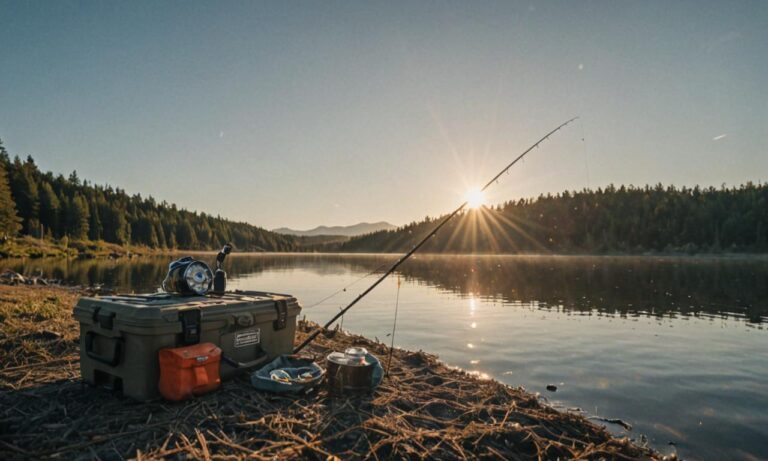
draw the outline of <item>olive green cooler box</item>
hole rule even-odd
[[[80,322],[80,360],[82,377],[88,383],[121,391],[124,395],[143,401],[158,398],[159,367],[158,354],[159,349],[208,342],[213,343],[222,349],[221,377],[224,381],[243,372],[255,369],[280,355],[292,353],[296,324],[296,318],[301,308],[293,296],[259,292],[234,291],[220,296],[182,296],[163,293],[148,295],[125,295],[105,297],[81,298],[74,309],[74,317]]]

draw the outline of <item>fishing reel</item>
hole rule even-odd
[[[227,255],[231,253],[232,248],[231,244],[226,244],[218,254],[216,260],[216,270],[215,275],[205,262],[197,260],[189,256],[181,258],[170,263],[168,273],[162,284],[163,290],[169,293],[175,293],[184,296],[204,296],[209,293],[217,295],[223,295],[226,288],[226,272],[222,269],[222,265]]]

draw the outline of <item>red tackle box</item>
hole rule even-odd
[[[182,347],[161,349],[158,354],[160,369],[159,391],[165,399],[176,401],[184,400],[217,389],[221,382],[219,371],[221,356],[221,349],[212,343],[201,343],[194,345]]]

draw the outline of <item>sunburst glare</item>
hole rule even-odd
[[[478,189],[471,189],[465,194],[465,198],[467,205],[470,209],[477,209],[481,207],[485,204],[486,199],[485,194],[482,190]]]

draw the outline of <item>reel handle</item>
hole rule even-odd
[[[232,244],[226,243],[217,255],[216,260],[216,270],[214,276],[212,293],[218,295],[224,295],[226,288],[226,281],[227,277],[226,272],[222,269],[222,265],[227,255],[231,253],[232,249]]]
[[[232,249],[232,244],[228,243],[223,246],[223,247],[219,252],[217,255],[216,260],[217,269],[220,269],[223,262],[227,255],[231,253]]]

